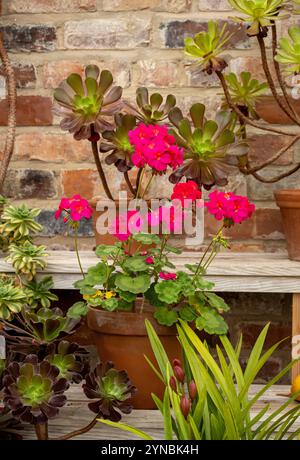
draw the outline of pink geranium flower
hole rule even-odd
[[[151,227],[155,227],[162,226],[162,232],[173,233],[180,233],[182,230],[184,217],[185,215],[181,208],[182,207],[177,207],[173,205],[169,206],[165,205],[167,206],[162,206],[152,211],[148,215],[148,221]]]
[[[129,132],[129,139],[135,150],[131,158],[133,164],[140,168],[146,165],[150,166],[155,172],[165,172],[169,166],[173,169],[175,169],[183,163],[183,149],[178,147],[175,143],[175,138],[169,134],[167,126],[151,125],[146,125],[142,123],[133,130]]]
[[[218,220],[224,220],[226,225],[231,225],[235,223],[240,223],[250,218],[255,210],[255,205],[249,202],[248,197],[236,195],[231,192],[223,192],[215,191],[209,194],[209,201],[205,205],[209,213],[213,215]]]
[[[174,186],[172,196],[171,194],[171,199],[174,200],[180,200],[182,207],[187,207],[186,205],[196,201],[196,200],[201,199],[202,195],[202,194],[197,183],[191,180],[184,183],[179,183]]]
[[[154,264],[154,260],[152,256],[150,256],[146,258],[145,261],[147,264]]]
[[[111,228],[111,233],[115,236],[121,241],[127,241],[130,236],[134,233],[140,232],[143,224],[142,216],[135,210],[133,210],[123,214],[119,214]]]
[[[89,204],[87,200],[82,197],[78,194],[77,194],[70,198],[62,198],[60,202],[59,206],[55,214],[55,218],[58,219],[62,214],[65,214],[64,219],[66,223],[69,219],[75,222],[82,220],[84,218],[88,220],[91,216],[93,212],[92,208]]]
[[[160,272],[159,275],[160,278],[164,280],[175,280],[177,277],[176,273],[172,273]]]

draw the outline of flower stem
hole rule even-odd
[[[144,191],[141,197],[143,199],[148,191],[152,181],[154,177],[154,176],[153,172],[149,180],[147,185],[146,186]]]
[[[132,185],[127,171],[125,172],[124,173],[124,178],[128,187],[130,192],[131,192],[134,197],[135,195],[135,191]]]
[[[223,223],[221,227],[218,231],[216,235],[211,241],[201,258],[198,265],[193,278],[195,278],[198,274],[206,257],[206,256],[210,250],[210,254],[208,258],[206,263],[205,263],[203,268],[205,268],[206,269],[211,261],[211,257],[214,252],[216,244],[216,240],[221,234],[223,230],[224,226],[224,224]]]
[[[137,190],[136,193],[135,198],[139,198],[140,190],[141,190],[141,186],[143,178],[145,172],[145,168],[144,167],[139,171],[141,171],[137,186]]]
[[[48,440],[48,422],[47,422],[43,424],[39,424],[35,425],[35,429],[36,435],[38,440]]]
[[[98,148],[97,141],[92,141],[91,144],[95,162],[100,178],[105,192],[108,198],[114,201],[113,197],[108,185],[102,165],[100,160]],[[91,127],[91,135],[95,134],[94,128],[92,124]]]
[[[98,413],[96,416],[89,424],[82,428],[77,430],[75,430],[65,435],[56,438],[56,440],[67,440],[79,435],[83,434],[91,430],[96,424],[99,417]]]
[[[82,266],[79,253],[78,244],[78,224],[77,222],[74,228],[74,238],[75,250],[79,267],[83,278],[85,278],[84,272]]]

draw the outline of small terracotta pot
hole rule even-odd
[[[181,348],[177,336],[177,331],[175,327],[166,327],[158,325],[156,321],[153,317],[153,311],[151,311],[149,306],[142,313],[136,312],[110,312],[102,310],[90,309],[88,313],[87,320],[88,325],[94,333],[94,343],[98,351],[98,355],[102,361],[112,361],[117,369],[127,371],[130,379],[138,390],[132,401],[135,409],[152,409],[157,408],[151,396],[152,392],[160,398],[163,398],[165,387],[155,374],[145,359],[144,355],[148,357],[152,363],[157,364],[146,332],[145,321],[147,318],[151,322],[160,338],[170,360],[181,357]]]
[[[287,244],[288,254],[290,259],[300,261],[300,237],[299,239],[300,231],[300,189],[298,190],[280,190],[274,192],[277,205],[279,206],[281,213],[285,235],[287,240]]]
[[[285,125],[294,124],[293,122],[285,113],[279,106],[277,102],[273,96],[262,96],[257,100],[255,107],[256,111],[261,118],[265,121],[271,124],[281,124]],[[288,99],[298,115],[300,115],[300,101],[291,97]],[[283,96],[279,96],[283,103],[284,101]]]

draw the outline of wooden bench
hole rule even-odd
[[[215,283],[215,290],[219,292],[236,292],[293,293],[292,310],[292,333],[293,337],[299,336],[300,344],[300,262],[290,261],[285,254],[259,253],[235,253],[229,252],[219,254],[208,269],[207,278]],[[43,273],[52,275],[56,289],[74,289],[73,283],[81,277],[75,252],[66,251],[49,251],[47,268]],[[184,270],[184,263],[198,263],[200,255],[199,253],[185,252],[172,258],[173,263],[180,269]],[[92,251],[82,251],[81,256],[83,269],[86,273],[89,266],[95,264],[98,260]],[[3,258],[0,262],[0,272],[13,272],[12,268]],[[300,362],[293,367],[293,377],[300,374]]]

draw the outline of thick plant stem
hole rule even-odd
[[[56,438],[56,440],[67,440],[85,433],[91,430],[96,424],[99,417],[99,415],[97,415],[88,425],[82,428],[69,433],[60,437]]]
[[[270,178],[265,178],[258,174],[257,172],[251,173],[258,181],[265,183],[274,183],[279,181],[291,175],[300,169],[300,164],[297,164],[297,165],[288,171],[277,176]]]
[[[257,35],[257,39],[259,44],[263,69],[268,83],[273,96],[279,106],[284,112],[293,122],[299,126],[299,122],[297,119],[286,104],[286,100],[284,104],[280,98],[277,92],[271,73],[269,68],[265,45],[263,37],[259,35]]]
[[[281,73],[280,67],[278,62],[275,59],[275,58],[277,51],[277,28],[275,23],[274,23],[271,28],[272,32],[272,45],[273,61],[277,79],[283,94],[286,103],[296,119],[298,120],[298,124],[300,123],[300,119],[296,111],[292,105],[290,101],[290,99],[287,92],[285,82]]]
[[[132,195],[135,196],[135,191],[132,185],[127,171],[125,172],[124,173],[124,178],[129,189]]]
[[[2,153],[2,159],[0,167],[0,192],[3,188],[4,180],[5,180],[10,161],[13,153],[14,147],[15,136],[16,126],[16,103],[17,99],[16,84],[15,75],[6,51],[4,47],[2,35],[0,33],[0,57],[3,64],[7,86],[8,113],[8,117],[7,130],[4,149]]]
[[[141,178],[141,176],[143,172],[143,168],[140,168],[138,172],[136,182],[135,193],[135,197],[136,199],[137,195],[139,189]]]
[[[97,141],[91,141],[92,149],[94,157],[94,159],[97,169],[100,178],[105,192],[107,197],[112,200],[114,200],[108,185],[102,165],[100,160],[98,148]],[[92,125],[91,127],[91,131],[92,135],[95,135],[94,129]]]
[[[43,424],[39,424],[35,425],[35,429],[36,435],[38,440],[48,440],[48,422],[47,422]]]
[[[74,238],[75,250],[79,267],[83,278],[85,278],[84,272],[82,266],[79,253],[78,242],[78,225],[77,222],[74,228]]]
[[[284,131],[279,129],[267,127],[256,122],[252,120],[243,113],[232,101],[226,81],[221,71],[216,71],[216,74],[218,77],[222,86],[223,91],[228,105],[238,116],[241,119],[247,124],[254,127],[264,131],[270,132],[287,136],[295,136],[299,133],[293,133],[288,131]]]

